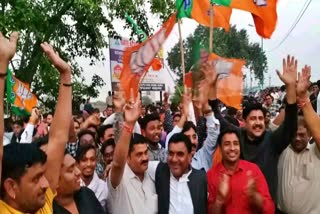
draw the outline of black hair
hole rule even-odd
[[[149,122],[157,120],[160,121],[160,117],[159,114],[155,113],[151,113],[153,114],[147,114],[141,121],[141,129],[145,130],[147,126],[147,125]]]
[[[183,142],[185,145],[187,149],[188,153],[191,153],[192,149],[192,144],[189,138],[185,135],[181,133],[176,133],[178,134],[174,134],[170,139],[168,143],[168,148],[170,144],[175,143]]]
[[[28,123],[30,118],[30,115],[25,115],[22,117],[22,121],[25,123]]]
[[[222,140],[224,136],[224,135],[229,134],[235,134],[239,140],[240,143],[240,135],[238,131],[234,128],[230,127],[227,128],[223,129],[220,133],[217,140],[217,144],[220,145],[222,144]]]
[[[73,120],[76,124],[77,122],[79,126],[81,125],[79,121],[77,119],[73,118]]]
[[[144,136],[140,135],[141,134],[134,133],[131,138],[129,146],[129,153],[130,155],[133,150],[135,145],[142,144],[147,144],[148,141],[147,140]]]
[[[82,160],[83,158],[86,154],[88,151],[93,149],[96,153],[96,148],[95,146],[90,144],[85,144],[87,145],[82,145],[77,148],[75,159],[78,162],[80,162],[81,158]]]
[[[264,118],[265,116],[265,112],[261,104],[259,103],[251,103],[247,105],[243,110],[243,117],[245,121],[248,115],[249,115],[251,111],[255,110],[259,110],[262,111]]]
[[[176,117],[180,117],[181,119],[181,114],[177,114],[179,113],[173,115],[173,121]]]
[[[35,145],[39,148],[44,145],[47,145],[48,144],[49,136],[48,134],[43,137],[38,138],[33,141],[32,143]]]
[[[227,107],[227,114],[230,116],[235,116],[237,113],[237,109],[233,107]]]
[[[191,129],[191,128],[194,129],[194,130],[197,134],[197,129],[193,122],[189,121],[186,121],[184,124],[183,128],[181,132],[182,133],[184,133]]]
[[[18,125],[22,127],[23,127],[23,121],[21,120],[17,120],[13,122],[13,125]]]
[[[6,179],[10,178],[14,180],[19,183],[21,178],[26,172],[26,170],[34,165],[39,163],[41,164],[45,164],[47,160],[47,155],[34,144],[26,144],[12,143],[4,147],[2,165],[1,193],[1,197],[3,198],[5,194],[4,183]]]
[[[106,130],[114,127],[113,126],[112,124],[106,124],[108,125],[103,125],[99,127],[98,131],[98,135],[99,139],[103,137]]]
[[[78,139],[80,140],[81,137],[87,134],[91,135],[93,138],[94,140],[95,138],[95,133],[87,129],[83,130],[81,130],[78,134]]]
[[[272,100],[273,101],[274,101],[274,97],[270,94],[272,93],[268,93],[265,95],[265,99],[267,96],[270,96]]]
[[[115,148],[115,143],[114,139],[108,139],[107,141],[103,142],[103,143],[100,150],[101,154],[104,154],[105,149],[109,146],[113,146],[111,147]]]

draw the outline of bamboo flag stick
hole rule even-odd
[[[214,24],[214,2],[213,4],[210,0],[211,7],[210,5],[210,28],[209,43],[209,53],[212,53],[213,51],[213,32],[214,26],[213,28]]]
[[[181,64],[183,65],[181,65],[183,76],[183,85],[185,82],[185,68],[184,53],[183,41],[182,37],[181,28],[181,19],[178,20],[179,37],[180,44],[181,60]]]

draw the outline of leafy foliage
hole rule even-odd
[[[223,57],[230,58],[237,58],[246,60],[246,66],[254,72],[255,76],[260,82],[262,85],[264,77],[264,74],[267,70],[267,59],[265,54],[257,43],[249,43],[247,32],[243,29],[239,31],[233,25],[228,33],[221,29],[214,29],[213,38],[213,52]],[[184,42],[185,54],[185,62],[186,72],[190,70],[195,63],[197,47],[200,45],[203,47],[209,47],[209,28],[198,26],[193,35],[189,36]],[[170,67],[173,71],[177,72],[180,77],[179,81],[181,84],[182,78],[181,65],[180,48],[178,43],[173,48],[168,54],[168,63]]]
[[[107,44],[101,31],[101,28],[110,28],[112,33],[112,26],[111,21],[107,19],[102,10],[102,0],[66,0],[62,1],[52,0],[18,0],[14,1],[0,1],[0,31],[6,33],[15,30],[20,32],[19,44],[17,54],[17,60],[11,63],[16,76],[21,80],[28,83],[32,83],[32,90],[43,103],[47,107],[54,108],[58,91],[58,74],[43,54],[40,45],[44,41],[51,43],[65,60],[70,62],[73,68],[74,100],[84,96],[98,97],[99,91],[95,88],[100,87],[104,84],[102,79],[94,76],[91,86],[84,84],[84,80],[81,75],[82,69],[75,61],[75,57],[87,57],[92,59],[92,64],[97,60],[103,59],[102,50]],[[80,97],[75,96],[77,93]],[[81,91],[76,90],[81,89]]]

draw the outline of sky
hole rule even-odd
[[[269,86],[269,77],[272,85],[282,85],[275,71],[278,69],[282,72],[282,59],[288,54],[294,55],[298,60],[299,71],[305,64],[312,65],[312,75],[311,80],[314,81],[320,79],[320,60],[319,56],[320,42],[320,15],[319,11],[320,5],[320,0],[313,0],[298,24],[282,45],[278,48],[274,49],[281,41],[285,36],[291,27],[303,6],[306,0],[278,0],[277,10],[278,16],[278,22],[275,31],[270,39],[264,40],[263,45],[268,61],[268,73],[265,74],[265,85]],[[79,64],[83,67],[84,71],[83,75],[90,84],[91,77],[96,73],[103,78],[106,84],[100,91],[100,96],[96,100],[104,101],[107,94],[107,91],[111,89],[109,55],[109,50],[105,48],[104,52],[106,61],[97,63],[94,67],[89,65],[90,59],[78,59]],[[237,10],[233,10],[231,20],[231,24],[235,25],[239,29],[245,28],[249,36],[249,41],[261,43],[261,39],[253,27],[249,25],[253,25],[253,20],[251,14],[247,12]],[[184,39],[194,32],[197,25],[195,21],[188,19],[184,19],[182,26],[182,38]],[[176,26],[164,45],[164,50],[166,54],[179,40],[178,28]],[[116,20],[113,24],[118,27],[115,29],[124,37],[128,37],[130,33],[128,30],[124,31],[122,27],[124,22],[121,20]],[[151,25],[156,26],[157,20],[157,16],[150,15],[149,19]]]

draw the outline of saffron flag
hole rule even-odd
[[[233,59],[223,58],[211,52],[208,59],[210,63],[211,60],[215,65],[215,69],[218,74],[217,91],[217,96],[225,105],[233,107],[237,109],[241,108],[242,97],[243,85],[243,76],[242,69],[245,64],[245,60]]]
[[[242,100],[243,82],[243,76],[242,69],[245,63],[244,60],[224,58],[217,55],[213,53],[209,54],[205,51],[201,51],[201,60],[200,58],[201,63],[207,62],[211,63],[218,75],[217,88],[217,96],[225,105],[233,107],[240,110]],[[191,84],[194,89],[205,77],[204,73],[197,69],[192,73],[192,76],[190,77],[191,73],[189,71],[188,80],[190,86]]]
[[[275,29],[277,21],[277,12],[276,10],[277,0],[210,0],[219,5],[221,5],[226,6],[232,8],[243,10],[252,13],[257,33],[261,36],[265,38],[270,38]]]
[[[149,38],[144,42],[131,47],[125,49],[123,56],[123,69],[120,76],[120,82],[121,86],[125,93],[126,100],[129,100],[131,95],[131,89],[133,89],[134,97],[137,97],[139,86],[140,81],[141,77],[145,74],[154,61],[154,58],[157,54],[161,48],[161,47],[172,30],[176,22],[176,14],[173,14],[163,25],[161,29],[154,35]],[[158,63],[154,63],[156,69],[158,67]]]
[[[12,104],[12,109],[13,113],[19,116],[30,115],[32,110],[32,108],[36,107],[37,103],[37,99],[35,95],[30,91],[30,88],[28,84],[22,82],[15,77],[9,69],[7,70],[8,74],[8,75],[6,79],[6,87],[7,101]]]
[[[209,0],[176,0],[176,8],[178,12],[178,18],[180,19],[185,17],[186,18],[191,18],[195,20],[200,24],[205,26],[210,27],[210,9],[211,5]],[[231,8],[219,5],[214,5],[213,8],[214,13],[213,26],[216,27],[221,27],[225,29],[227,31],[229,31],[230,25],[230,19],[232,11],[232,9]]]

